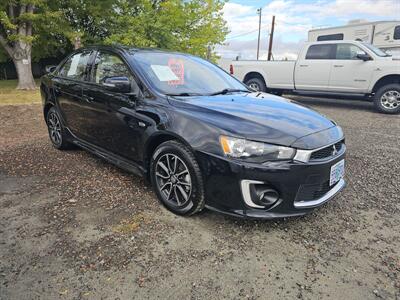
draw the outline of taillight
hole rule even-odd
[[[233,75],[234,73],[234,69],[232,63],[230,66],[230,74]]]

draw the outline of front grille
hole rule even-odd
[[[296,196],[296,201],[311,201],[316,200],[322,197],[331,190],[334,186],[329,186],[329,180],[322,183],[314,184],[309,184],[301,185]]]
[[[341,151],[344,146],[344,140],[342,140],[333,145],[323,148],[312,153],[310,157],[310,160],[319,160],[328,158],[332,157],[341,152]]]

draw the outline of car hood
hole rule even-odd
[[[217,127],[226,133],[235,136],[242,137],[252,140],[260,141],[289,146],[293,144],[299,139],[328,129],[336,126],[333,122],[320,114],[293,101],[280,97],[264,93],[254,92],[256,93],[242,93],[212,96],[199,96],[172,98],[169,99],[172,105],[184,113],[208,123]]]

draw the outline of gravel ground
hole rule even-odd
[[[297,299],[400,299],[400,115],[392,116],[375,113],[370,103],[298,98],[305,104],[336,120],[344,128],[348,148],[346,175],[348,186],[342,194],[311,214],[304,217],[271,221],[253,221],[236,219],[207,211],[190,218],[177,217],[160,206],[147,183],[81,150],[61,152],[51,147],[41,113],[41,105],[0,106],[0,299],[223,299]]]

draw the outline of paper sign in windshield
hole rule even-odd
[[[151,67],[153,71],[159,80],[163,82],[166,81],[172,81],[179,80],[179,79],[171,69],[169,66],[161,65],[151,65]]]
[[[178,78],[178,80],[173,80],[168,82],[169,85],[184,85],[184,64],[182,60],[178,59],[172,59],[172,58],[168,60],[168,65],[174,73]]]

